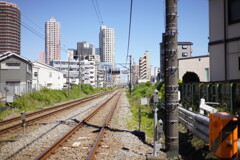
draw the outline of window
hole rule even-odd
[[[240,8],[239,10],[240,6],[240,1],[238,0],[229,0],[228,3],[228,14],[229,24],[232,24],[240,22]]]
[[[8,86],[15,86],[13,87],[18,86],[19,88],[20,84],[20,81],[7,81],[6,84]]]
[[[188,55],[187,51],[186,53],[185,51],[183,54],[182,52],[182,57],[187,57]]]
[[[183,44],[182,49],[187,49],[187,47],[188,46],[184,45]]]
[[[38,73],[36,72],[34,72],[34,77],[37,77],[38,75]]]
[[[12,63],[9,63],[9,62],[5,64],[8,66],[20,66],[20,63],[14,63],[16,62]]]

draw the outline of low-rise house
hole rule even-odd
[[[9,102],[13,100],[15,95],[22,95],[31,91],[32,89],[32,67],[33,65],[30,60],[27,59],[15,53],[9,52],[7,52],[3,54],[0,54],[0,97],[5,98],[7,97],[11,99]]]
[[[33,62],[33,72],[32,79],[33,89],[36,90],[40,90],[41,88],[58,89],[62,89],[64,84],[65,82],[66,84],[66,80],[63,76],[63,73],[58,69],[49,65],[41,63],[36,61],[37,62]]]

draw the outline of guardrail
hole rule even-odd
[[[213,152],[218,158],[229,159],[235,158],[239,156],[240,154],[240,143],[238,143],[239,139],[238,138],[238,118],[235,116],[222,112],[210,113],[208,118],[206,116],[199,114],[195,113],[186,109],[182,107],[178,107],[179,111],[179,121],[190,130],[197,136],[203,140],[204,142],[209,143],[209,150]]]

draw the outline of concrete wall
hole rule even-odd
[[[62,89],[65,82],[65,80],[63,77],[63,73],[60,71],[50,66],[36,62],[33,62],[34,65],[33,70],[33,76],[32,74],[33,82],[33,89],[34,87],[37,91],[38,90],[44,87],[51,89]],[[37,76],[34,75],[37,74]]]
[[[229,7],[228,6],[228,1],[226,1],[226,7],[225,5],[226,15],[226,30],[224,30],[224,0],[209,0],[209,49],[210,57],[211,81],[220,81],[227,80],[240,79],[239,63],[240,51],[240,22],[232,24],[229,24],[228,17],[229,19],[228,11]],[[224,35],[225,32],[225,37]]]
[[[206,71],[204,70],[208,69],[209,71],[209,56],[197,56],[199,57],[195,57],[179,59],[179,79],[182,80],[183,75],[187,72],[195,72],[199,77],[201,82],[202,81],[209,81],[209,74],[207,78],[206,73]]]

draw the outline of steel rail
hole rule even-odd
[[[116,101],[109,114],[105,121],[103,126],[102,126],[101,130],[98,135],[88,155],[86,159],[87,160],[91,160],[93,159],[97,149],[98,149],[98,147],[104,135],[106,128],[108,125],[113,115],[118,103],[121,95],[120,93],[120,96],[119,96],[117,101]]]
[[[79,102],[87,100],[90,98],[96,97],[102,95],[102,93],[98,94],[97,94],[90,97],[87,97],[71,101],[66,102],[52,106],[52,107],[45,108],[31,113],[26,114],[26,118],[28,118],[34,116],[36,114],[38,114],[53,110],[60,107],[64,107],[65,105],[69,105],[75,103],[75,102]],[[13,122],[19,120],[21,120],[21,116],[19,116],[9,119],[1,121],[0,122],[0,126],[4,125],[5,124],[9,124],[7,123]]]
[[[35,160],[44,160],[50,156],[55,150],[69,138],[80,128],[89,120],[105,105],[116,95],[119,91],[117,92],[109,98],[102,104],[93,112],[86,118],[83,121],[79,122],[77,126],[76,126],[68,132],[62,137],[58,139],[55,143],[46,149],[45,151],[35,158]]]
[[[82,98],[75,100],[70,101],[55,105],[51,107],[46,108],[30,113],[26,114],[26,118],[28,118],[34,116],[36,114],[38,114],[53,110],[60,107],[64,107],[65,105],[69,105],[74,103],[83,101],[84,102],[89,99],[91,99],[91,98],[100,96],[104,94],[107,94],[105,93],[99,93],[101,94],[96,94],[89,97]],[[19,116],[9,119],[1,121],[0,122],[0,126],[4,125],[5,124],[9,124],[7,123],[13,122],[17,120],[21,120],[21,116]]]
[[[53,110],[53,111],[43,115],[38,116],[34,118],[30,119],[26,121],[26,124],[29,124],[40,119],[44,118],[57,113],[65,110],[70,109],[74,107],[76,107],[76,105],[78,105],[82,103],[87,102],[91,100],[97,98],[95,97],[100,97],[102,95],[107,93],[102,93],[104,94],[93,95],[95,96],[84,98],[86,99],[75,100],[70,102],[70,104],[68,103],[60,104],[60,106],[61,108],[57,110],[54,111],[54,109],[58,108],[59,106],[54,106],[54,108],[52,109],[47,109],[47,111],[49,111]],[[1,129],[0,130],[0,135],[5,133],[9,131],[10,130],[16,129],[22,126],[22,122],[20,122],[16,124],[9,127],[8,127]],[[37,112],[30,113],[32,117],[35,114],[44,113],[42,112],[37,111]],[[64,105],[69,105],[66,107],[64,107]],[[45,109],[44,112],[46,112]]]

